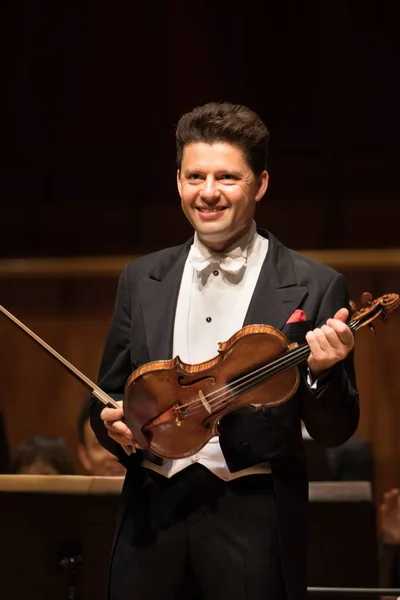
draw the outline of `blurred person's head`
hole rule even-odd
[[[37,435],[29,439],[23,443],[17,448],[12,465],[11,472],[17,474],[48,475],[68,475],[74,473],[73,465],[64,439],[60,437],[44,436]]]
[[[83,467],[90,475],[99,476],[120,476],[125,475],[126,470],[114,455],[100,445],[90,425],[89,412],[89,400],[85,400],[80,411],[77,424],[78,428],[78,446],[77,451],[78,457]]]

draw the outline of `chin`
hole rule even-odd
[[[235,232],[226,227],[211,228],[204,227],[197,229],[197,233],[200,239],[207,245],[207,241],[213,244],[223,245],[230,244],[232,239],[235,239]]]
[[[228,227],[221,224],[216,224],[211,223],[205,226],[202,222],[196,228],[197,233],[204,238],[208,237],[211,239],[215,240],[219,238],[222,240],[228,238],[232,236],[232,232],[230,232]]]

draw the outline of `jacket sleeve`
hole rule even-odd
[[[125,384],[134,367],[131,363],[130,352],[131,326],[131,316],[128,277],[129,265],[126,265],[119,278],[114,310],[102,357],[99,373],[98,384],[100,388],[115,400],[123,400]],[[101,445],[118,457],[124,466],[128,466],[129,458],[121,446],[110,438],[100,416],[104,406],[100,401],[92,396],[90,407],[90,417],[91,425]]]
[[[307,382],[304,374],[302,385],[302,419],[311,437],[321,444],[328,447],[338,446],[351,437],[357,428],[359,419],[359,404],[354,365],[354,350],[343,360],[336,364],[319,381],[315,390],[311,389]],[[331,281],[322,300],[316,319],[316,327],[320,327],[342,307],[349,308],[349,300],[343,275],[337,273]]]

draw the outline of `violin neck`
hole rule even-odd
[[[357,320],[351,320],[348,324],[349,329],[351,330],[353,334],[360,329],[363,325],[360,321],[356,319]]]

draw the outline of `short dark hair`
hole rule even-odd
[[[36,435],[27,440],[18,447],[12,464],[11,473],[18,473],[22,467],[32,465],[36,459],[40,458],[52,465],[55,470],[61,475],[65,475],[74,474],[74,469],[65,441],[62,437],[44,436]]]
[[[177,165],[180,170],[184,147],[191,143],[202,142],[210,144],[224,142],[239,147],[242,151],[249,165],[255,174],[259,175],[267,166],[269,133],[267,127],[258,115],[247,106],[225,102],[211,102],[195,108],[181,117],[176,128]]]

